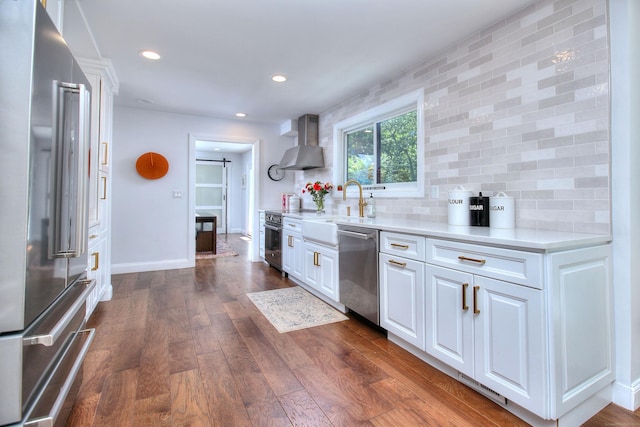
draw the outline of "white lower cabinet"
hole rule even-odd
[[[304,275],[302,280],[307,284],[327,297],[335,301],[339,301],[339,288],[338,249],[314,243],[309,241],[304,241],[303,269]]]
[[[301,234],[301,221],[299,220],[285,217],[283,223],[281,247],[282,247],[282,270],[298,280],[303,280],[303,269],[304,243]]]
[[[422,262],[383,253],[379,254],[380,281],[380,322],[381,326],[419,349],[424,350],[425,336],[424,309],[425,305],[424,283],[425,264]]]
[[[615,376],[613,353],[613,315],[610,244],[552,252],[520,250],[381,231],[380,264],[381,324],[394,342],[411,344],[407,349],[453,376],[462,374],[480,390],[502,402],[507,409],[534,425],[580,425],[610,402],[611,389]],[[426,241],[423,253],[420,238]]]
[[[543,301],[542,291],[527,287],[428,264],[427,268],[426,343],[426,352],[510,400],[538,413],[545,409],[544,359],[545,355]]]

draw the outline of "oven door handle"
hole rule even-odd
[[[53,345],[65,330],[76,314],[83,306],[89,295],[94,289],[97,281],[93,280],[84,280],[79,282],[86,287],[58,322],[52,327],[48,333],[40,335],[29,336],[24,338],[23,343],[25,345],[36,345],[40,344],[48,347]]]
[[[276,227],[266,224],[265,223],[264,227],[274,231],[281,231],[282,228],[280,227],[281,228]]]

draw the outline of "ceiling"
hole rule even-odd
[[[460,40],[531,4],[532,0],[208,0],[159,1],[155,0],[65,0],[64,35],[76,57],[111,59],[121,84],[115,105],[202,116],[278,124],[306,113],[319,113],[354,95],[427,59]],[[157,51],[162,57],[156,61],[145,59],[138,52],[147,49]],[[270,81],[273,74],[283,74],[289,79],[284,84]],[[235,118],[237,112],[247,113],[244,119]]]

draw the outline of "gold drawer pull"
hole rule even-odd
[[[289,247],[293,247],[293,236],[290,235],[286,237],[288,237],[288,245]]]
[[[89,239],[93,239],[98,237],[98,235],[94,234],[93,234],[89,236]]]
[[[482,259],[478,259],[470,258],[463,256],[458,256],[458,259],[461,261],[465,261],[477,263],[483,265],[486,263],[486,260]]]
[[[463,311],[467,311],[469,307],[468,307],[467,303],[466,296],[467,289],[469,285],[468,283],[463,283],[462,286],[462,309]]]
[[[395,248],[397,249],[401,249],[405,250],[409,249],[409,246],[404,244],[391,243],[390,245]]]
[[[396,261],[392,259],[388,261],[388,263],[396,265],[404,268],[405,266],[406,268],[406,263]]]

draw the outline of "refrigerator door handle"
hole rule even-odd
[[[88,226],[86,202],[89,155],[88,151],[90,106],[90,94],[85,85],[54,81],[53,95],[54,101],[54,127],[53,136],[54,140],[52,158],[54,163],[52,169],[52,224],[49,251],[51,258],[72,258],[81,256],[86,251]]]

